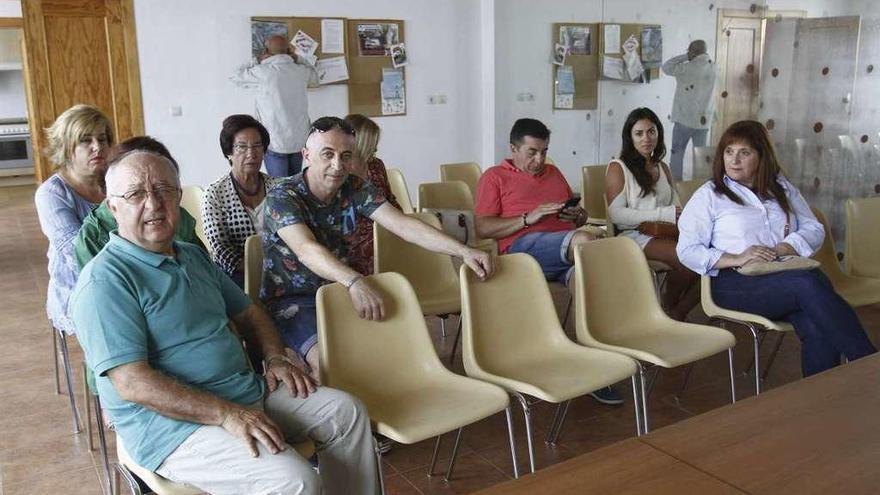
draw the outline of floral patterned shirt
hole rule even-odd
[[[259,297],[265,302],[286,296],[315,294],[319,287],[330,282],[317,275],[299,261],[293,251],[278,235],[279,230],[288,226],[303,223],[311,230],[316,240],[342,262],[348,265],[349,251],[357,232],[357,216],[368,217],[387,201],[385,195],[371,184],[353,175],[348,178],[330,203],[324,204],[312,194],[306,181],[306,168],[300,174],[282,179],[267,191],[264,230],[262,234],[264,253],[263,278]]]

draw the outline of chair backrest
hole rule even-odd
[[[395,168],[385,170],[389,181],[390,188],[402,209],[403,213],[413,213],[414,209],[404,176],[400,170]]]
[[[451,256],[444,254],[430,251],[402,239],[374,221],[374,273],[395,272],[402,274],[409,282],[417,294],[426,294],[439,288],[458,284],[458,277]],[[435,215],[423,212],[410,215],[440,231],[440,223]]]
[[[607,166],[604,165],[582,166],[582,204],[591,218],[607,218],[607,212],[604,192],[605,188],[604,183]]]
[[[815,207],[810,207],[816,217],[822,224],[825,230],[825,235],[822,246],[812,257],[820,262],[822,270],[829,278],[833,282],[842,278],[844,274],[840,267],[837,257],[829,222],[821,210]]]
[[[575,317],[577,338],[581,343],[604,342],[611,340],[620,340],[620,337],[637,330],[649,323],[669,320],[658,301],[650,268],[643,252],[631,238],[621,236],[587,243],[575,250]]]
[[[707,179],[693,179],[689,180],[675,181],[675,187],[682,207],[685,206],[695,191],[705,183]]]
[[[570,342],[563,330],[548,286],[540,267],[533,257],[520,253],[495,258],[496,271],[490,279],[481,282],[464,264],[460,269],[462,308],[462,348],[464,367],[468,374],[495,369],[504,363],[527,361],[529,356],[538,356],[561,342]]]
[[[204,233],[204,229],[203,220],[201,212],[201,205],[204,194],[204,190],[199,186],[184,186],[182,189],[181,201],[180,206],[184,208],[196,220],[196,234],[202,242],[206,249],[210,250],[210,246]]]
[[[444,164],[440,165],[440,177],[443,182],[458,180],[466,183],[470,189],[472,197],[476,199],[476,194],[477,184],[482,174],[482,170],[478,164],[474,162],[464,162],[458,163]]]
[[[470,189],[466,183],[462,181],[456,180],[445,182],[426,183],[419,185],[419,209],[429,208],[436,209],[446,209],[473,210],[475,206],[473,197]]]
[[[354,308],[347,289],[338,283],[323,286],[318,290],[316,299],[320,370],[323,384],[357,394],[359,390],[369,395],[368,391],[383,388],[418,388],[423,385],[425,376],[435,373],[451,373],[441,363],[435,351],[415,292],[404,276],[397,273],[383,273],[366,277],[384,297],[386,314],[382,321],[373,321],[360,318]]]
[[[264,256],[261,235],[255,234],[248,237],[245,242],[244,249],[244,291],[251,299],[256,304],[260,304],[259,294],[262,280],[263,260]]]
[[[712,169],[716,148],[713,146],[709,146],[705,147],[693,147],[693,160],[692,179],[702,179],[704,180],[712,178]]]
[[[844,260],[849,274],[853,275],[880,278],[880,228],[880,197],[870,197],[872,198],[848,199],[846,203],[845,253]]]

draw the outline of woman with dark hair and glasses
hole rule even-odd
[[[741,275],[736,269],[751,263],[769,261],[785,255],[812,256],[823,243],[825,232],[801,194],[782,174],[768,132],[760,122],[741,121],[731,125],[720,138],[713,164],[713,179],[695,192],[682,213],[679,222],[680,235],[677,248],[682,263],[698,273],[712,275],[712,298],[719,306],[792,323],[802,344],[802,373],[808,376],[839,365],[841,354],[851,361],[876,352],[852,308],[835,292],[829,280],[819,269],[777,272],[754,276]]]
[[[622,146],[619,159],[612,160],[607,169],[605,181],[605,194],[608,207],[608,217],[620,235],[633,239],[643,250],[647,259],[659,261],[671,267],[666,288],[661,303],[672,318],[683,321],[689,312],[698,302],[697,275],[681,264],[675,251],[677,241],[672,238],[659,238],[640,232],[640,225],[644,222],[666,222],[675,224],[680,213],[679,202],[668,165],[662,161],[666,152],[662,123],[653,111],[644,107],[633,110],[626,119],[622,132]]]
[[[221,150],[232,169],[207,187],[202,202],[202,215],[205,233],[214,262],[224,270],[238,285],[243,287],[244,273],[244,243],[249,236],[262,232],[266,192],[277,180],[259,171],[270,140],[269,133],[263,125],[250,115],[236,114],[224,119],[219,137]]]

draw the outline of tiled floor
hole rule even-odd
[[[0,188],[0,291],[4,298],[0,345],[0,495],[56,493],[81,494],[101,494],[102,464],[97,452],[89,452],[85,432],[74,436],[67,396],[55,394],[51,352],[51,334],[45,318],[44,303],[47,280],[45,251],[48,244],[40,232],[33,204],[33,187]],[[503,415],[496,415],[465,429],[452,482],[446,484],[439,475],[428,479],[425,474],[432,448],[430,440],[411,446],[396,446],[385,458],[386,485],[388,494],[435,494],[468,493],[511,478],[512,472]],[[617,386],[627,399],[622,407],[605,407],[586,397],[574,401],[557,447],[547,447],[541,439],[554,411],[548,404],[536,405],[537,464],[540,468],[633,436],[634,428],[629,382]],[[683,369],[664,371],[658,376],[649,405],[652,428],[659,428],[726,404],[729,400],[726,356],[717,356],[699,363],[694,369],[686,392],[680,401],[675,398],[684,377]],[[795,338],[788,337],[764,386],[769,389],[799,378],[799,345]],[[741,374],[751,358],[750,339],[745,331],[734,329],[737,339],[738,397],[743,398],[753,395],[752,381]],[[859,309],[859,314],[876,343],[880,331],[880,305]],[[431,331],[442,358],[449,354],[452,339],[441,340],[438,323],[431,320]],[[522,418],[516,415],[521,470],[527,467]],[[77,370],[83,356],[74,338],[70,339],[72,360]],[[80,373],[75,373],[75,390],[80,408],[83,412]],[[444,449],[451,449],[452,435],[445,436]],[[438,464],[438,472],[445,469],[448,454]],[[565,297],[558,293],[557,301],[561,308]],[[460,360],[454,369],[461,373]],[[772,341],[764,345],[767,353]]]

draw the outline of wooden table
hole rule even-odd
[[[624,495],[680,495],[687,493],[706,495],[739,494],[744,493],[636,439],[629,439],[554,465],[519,479],[500,484],[479,492],[479,495],[513,495],[543,493],[557,495],[619,494]]]
[[[613,493],[679,494],[683,493],[816,494],[880,494],[880,359],[879,355],[860,360],[661,429],[639,438],[630,439],[547,468],[537,473],[479,492],[484,495],[539,493],[568,494]]]

